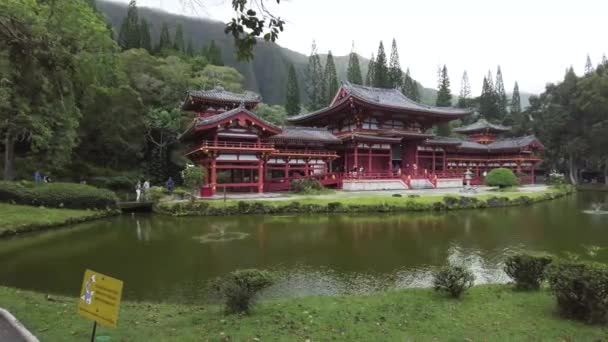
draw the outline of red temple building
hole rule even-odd
[[[517,172],[523,182],[534,182],[534,169],[540,161],[536,153],[543,146],[534,136],[503,139],[498,136],[508,131],[508,127],[491,124],[483,120],[454,131],[466,135],[466,139],[436,137],[430,132],[434,126],[471,115],[471,111],[464,109],[432,107],[414,102],[395,89],[384,89],[361,86],[344,82],[329,106],[325,109],[288,118],[290,126],[280,127],[267,121],[252,112],[260,101],[257,96],[231,93],[219,87],[208,91],[189,91],[181,108],[196,113],[193,121],[179,139],[191,146],[186,157],[207,170],[203,195],[214,195],[218,190],[259,192],[289,190],[293,179],[302,178],[316,178],[324,185],[353,190],[398,189],[462,186],[465,170],[475,172],[474,182],[481,182],[485,171],[498,167],[508,167]]]

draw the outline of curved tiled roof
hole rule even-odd
[[[340,143],[341,140],[325,129],[318,128],[300,127],[283,127],[282,132],[269,138],[273,141],[280,140],[287,140],[310,141],[314,142],[335,143]]]
[[[192,97],[213,100],[218,101],[233,102],[237,103],[244,102],[252,103],[251,102],[257,103],[261,101],[259,95],[252,93],[237,94],[226,90],[220,86],[216,86],[213,90],[192,90],[187,92],[187,96],[188,95]]]
[[[342,88],[347,94],[364,102],[371,104],[376,105],[390,109],[403,110],[407,110],[422,113],[445,116],[454,116],[455,118],[471,114],[471,110],[448,107],[438,107],[426,105],[416,102],[408,98],[397,89],[393,89],[377,88],[352,84],[346,81],[342,81]],[[316,116],[344,103],[349,98],[346,96],[333,103],[328,107],[310,113],[302,114],[287,119],[294,122]]]
[[[458,150],[459,149],[482,151],[489,151],[511,150],[524,148],[534,143],[536,143],[542,147],[542,145],[538,139],[534,135],[512,138],[507,138],[495,141],[486,145],[478,143],[474,141],[459,139],[460,138],[442,137],[435,137],[426,141],[427,144],[444,145],[457,145]]]
[[[230,117],[237,114],[241,113],[245,113],[250,116],[264,124],[277,130],[280,130],[280,128],[274,124],[262,118],[256,114],[250,111],[243,107],[239,107],[213,116],[202,117],[195,119],[195,126],[205,126],[210,124],[214,124]]]
[[[459,133],[468,133],[480,131],[486,131],[484,130],[499,132],[506,132],[511,130],[511,127],[491,123],[483,118],[472,124],[465,126],[460,127],[453,129],[454,132]]]

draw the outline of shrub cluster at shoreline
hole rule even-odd
[[[118,198],[113,192],[105,189],[101,189],[87,185],[72,183],[49,183],[37,184],[26,181],[14,182],[0,181],[0,202],[6,202],[27,205],[57,208],[88,209],[113,209],[117,208]]]
[[[555,199],[570,194],[573,190],[569,187],[564,187],[536,196],[523,194],[513,198],[502,196],[493,196],[481,199],[476,197],[458,196],[446,196],[432,201],[422,198],[399,198],[391,197],[391,202],[384,202],[381,198],[377,198],[377,204],[345,204],[339,201],[324,203],[320,200],[319,204],[311,203],[301,203],[297,201],[287,201],[283,203],[263,201],[231,201],[227,203],[208,201],[186,202],[160,203],[154,209],[158,213],[176,216],[217,216],[255,214],[289,214],[300,213],[304,214],[327,213],[358,213],[383,212],[432,211],[437,211],[467,209],[494,208],[511,206],[528,205],[538,202]]]

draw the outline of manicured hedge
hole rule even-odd
[[[551,265],[548,270],[548,278],[552,292],[556,297],[559,310],[564,316],[594,324],[604,324],[608,323],[608,265],[599,263],[575,261],[561,261]]]
[[[458,197],[452,196],[445,196],[441,202],[431,203],[424,203],[418,202],[414,199],[404,198],[403,203],[399,205],[382,203],[380,199],[378,204],[368,205],[343,204],[337,201],[324,204],[302,204],[296,201],[288,202],[284,205],[270,205],[260,201],[239,201],[235,205],[217,206],[212,206],[209,201],[165,203],[158,204],[155,208],[156,212],[169,215],[180,216],[218,216],[252,214],[275,214],[298,213],[308,214],[323,213],[351,213],[374,212],[397,212],[420,211],[437,211],[466,209],[489,208],[524,205],[565,196],[570,190],[565,190],[546,194],[541,197],[532,198],[524,196],[511,200],[505,197],[492,197],[486,200],[480,200],[476,198],[462,196]]]
[[[117,207],[118,198],[113,192],[87,185],[72,183],[60,183],[38,184],[24,181],[18,182],[12,182],[0,181],[0,201],[5,202],[10,202],[18,204],[61,208],[88,209],[113,209]]]

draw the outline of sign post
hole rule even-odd
[[[93,342],[95,338],[97,323],[109,327],[116,327],[122,292],[123,282],[119,280],[91,270],[86,270],[84,276],[78,307],[78,313],[86,318],[94,321],[91,340]]]

